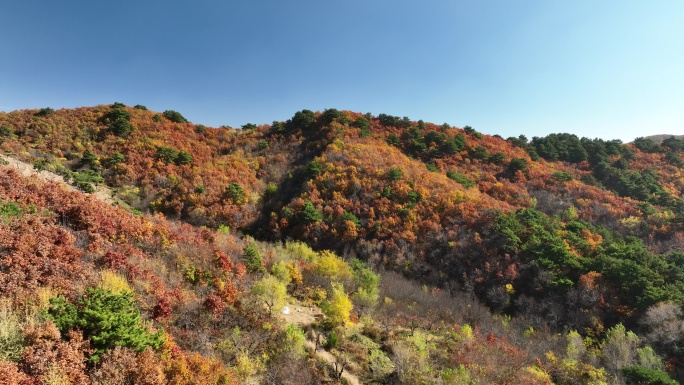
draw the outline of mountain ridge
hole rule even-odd
[[[494,312],[523,317],[540,328],[583,330],[586,335],[601,339],[605,330],[623,324],[638,330],[658,303],[681,303],[684,293],[681,248],[683,241],[684,141],[675,138],[658,143],[645,137],[630,144],[558,134],[529,140],[524,136],[505,138],[483,134],[467,126],[459,128],[381,114],[376,116],[332,109],[319,112],[300,110],[287,121],[261,125],[247,124],[240,129],[216,128],[190,123],[177,111],[158,112],[117,104],[66,110],[41,109],[0,113],[0,150],[34,164],[34,168],[54,171],[84,191],[94,190],[94,185],[107,184],[126,208],[136,214],[161,215],[197,229],[196,237],[213,237],[211,231],[239,231],[267,241],[289,244],[294,240],[304,241],[317,252],[332,250],[349,260],[360,259],[378,271],[397,271],[413,280],[455,296],[466,295],[478,298]],[[230,256],[247,263],[235,244],[242,241],[232,240]],[[191,281],[203,282],[203,276],[192,266]],[[678,355],[660,346],[660,353],[672,360]],[[420,326],[418,318],[408,320],[409,330]],[[59,216],[69,224],[78,222],[63,213]],[[280,252],[268,247],[270,259]],[[210,250],[199,259],[207,261]]]

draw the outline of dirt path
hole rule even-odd
[[[323,315],[322,311],[316,307],[307,307],[296,303],[286,305],[290,311],[289,315],[280,313],[280,317],[284,319],[287,324],[292,323],[302,328],[310,325],[317,320],[315,319]],[[319,347],[318,351],[316,351],[316,355],[326,361],[334,368],[337,358],[329,352]],[[351,385],[361,385],[359,378],[346,370],[342,372],[342,377]],[[315,342],[307,338],[305,345],[313,352],[315,348]]]
[[[16,169],[22,176],[27,177],[35,176],[41,180],[57,182],[63,184],[68,191],[81,191],[66,182],[62,176],[45,170],[41,171],[36,170],[33,165],[4,154],[0,154],[0,163],[7,162],[6,166]],[[116,201],[111,197],[113,195],[110,189],[105,186],[99,185],[101,186],[95,186],[95,193],[89,194],[101,201],[111,204]]]

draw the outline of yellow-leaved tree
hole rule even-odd
[[[327,302],[323,305],[323,310],[328,320],[328,322],[334,326],[344,326],[350,322],[350,317],[353,307],[352,303],[347,294],[346,294],[342,285],[338,283],[332,283],[332,294]]]

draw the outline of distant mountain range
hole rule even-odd
[[[664,134],[661,134],[657,135],[653,135],[644,137],[647,139],[650,139],[655,142],[659,144],[664,140],[671,137],[675,137],[677,139],[684,139],[684,135],[678,135]]]

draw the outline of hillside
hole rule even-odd
[[[665,134],[661,134],[659,135],[652,135],[644,137],[645,139],[649,139],[657,143],[657,144],[661,144],[664,140],[673,137],[676,139],[684,139],[684,135],[675,135]]]
[[[38,381],[51,374],[50,364],[39,370],[27,370],[32,349],[47,338],[56,353],[91,335],[64,338],[72,328],[50,313],[50,298],[63,298],[69,306],[85,307],[86,288],[101,287],[109,271],[138,301],[144,319],[154,320],[151,331],[164,329],[164,346],[151,337],[146,348],[115,352],[135,360],[152,360],[160,378],[174,378],[179,361],[204,382],[266,380],[290,353],[276,349],[295,332],[273,321],[269,299],[261,312],[262,287],[288,271],[287,294],[305,303],[320,305],[330,320],[330,299],[348,296],[355,311],[356,333],[346,321],[324,328],[329,342],[333,330],[347,330],[340,346],[327,345],[339,359],[333,368],[315,360],[316,354],[296,356],[312,382],[336,376],[329,371],[344,365],[364,380],[385,383],[435,383],[434,374],[447,383],[530,383],[571,383],[585,375],[621,381],[636,374],[621,370],[625,365],[655,372],[666,368],[676,375],[682,358],[678,345],[684,338],[680,308],[684,299],[683,241],[684,139],[666,139],[660,144],[643,137],[630,144],[558,134],[542,138],[499,138],[473,130],[384,115],[375,116],[331,109],[323,112],[299,111],[287,122],[218,129],[188,122],[176,111],[157,112],[116,104],[69,110],[26,110],[0,114],[0,150],[6,155],[32,163],[36,169],[55,172],[86,193],[105,183],[122,204],[115,208],[79,193],[39,184],[6,170],[4,245],[3,293],[13,293],[3,312],[29,307],[18,298],[35,298],[30,307],[44,309],[40,324],[63,326],[50,337],[36,337],[27,329],[36,319],[22,320],[25,349],[0,370],[20,370]],[[631,338],[622,325],[638,332],[628,359],[617,367],[605,351],[615,338]],[[61,375],[93,382],[106,365],[91,362]],[[668,365],[643,362],[644,342],[651,344]],[[578,330],[588,341],[576,347],[576,331],[559,339],[553,331]],[[46,250],[11,251],[19,244],[50,245]],[[374,272],[384,272],[376,289],[371,290]],[[471,299],[476,297],[497,315],[493,316]],[[85,357],[93,357],[88,349],[69,347]],[[568,343],[579,351],[565,358]],[[245,369],[260,353],[268,357]],[[674,331],[667,338],[657,331],[666,327]],[[429,372],[412,372],[411,367],[435,368]],[[298,270],[302,284],[291,283]],[[48,264],[47,272],[31,268]],[[246,233],[264,243],[241,237]]]

